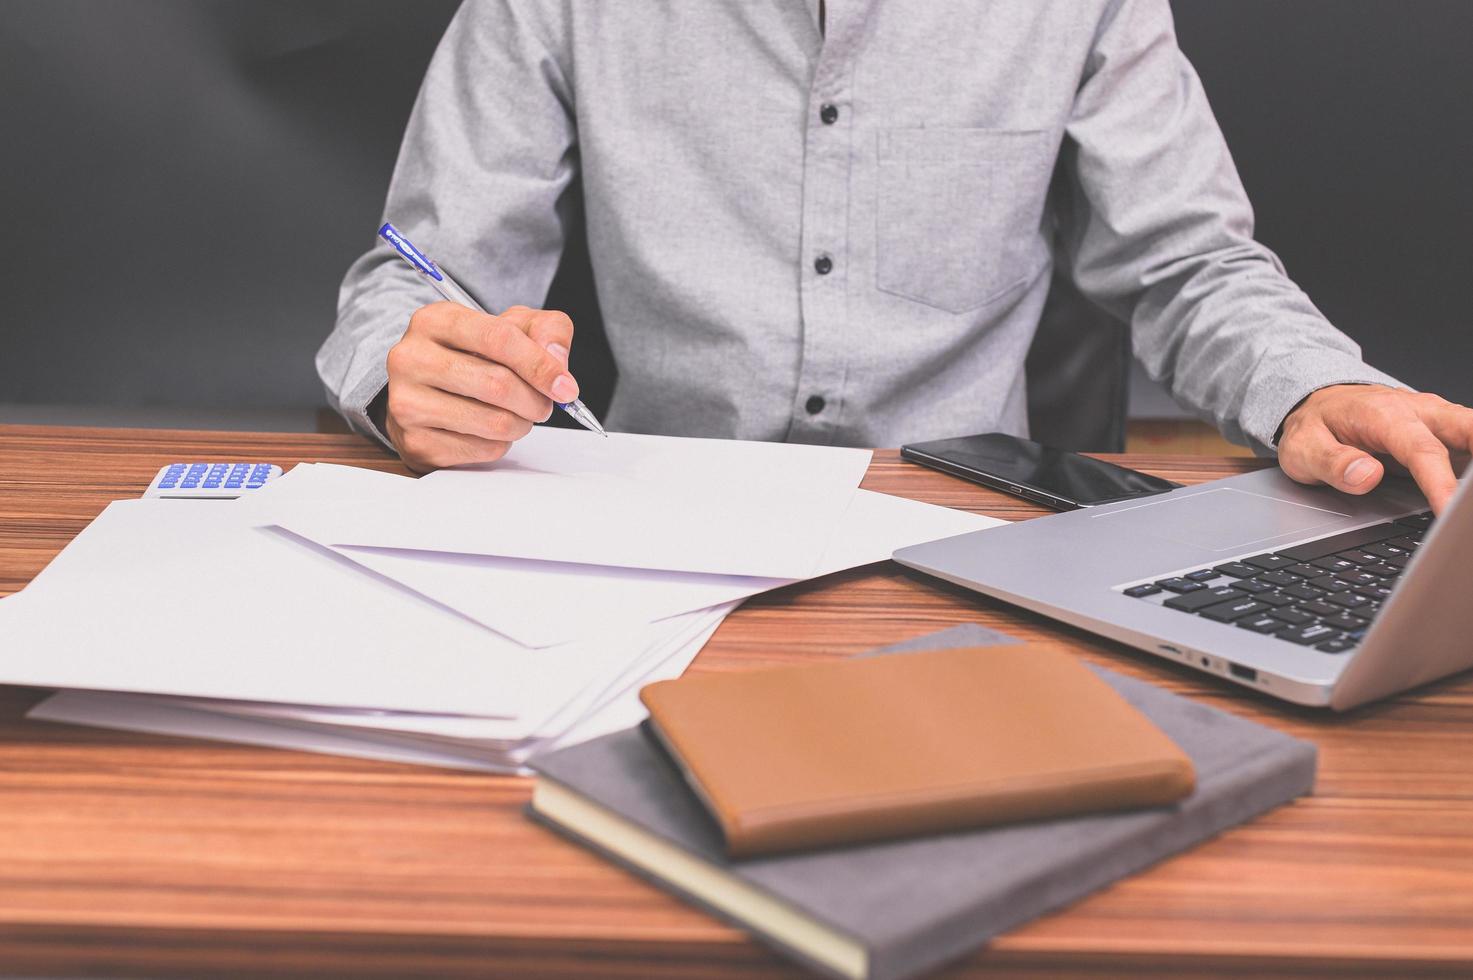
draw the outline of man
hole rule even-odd
[[[389,192],[386,214],[498,317],[443,303],[387,249],[370,250],[347,273],[336,328],[317,358],[333,403],[359,428],[389,442],[415,470],[494,459],[579,389],[566,368],[574,326],[563,313],[538,310],[563,250],[570,184],[581,182],[592,266],[620,381],[605,422],[614,430],[878,446],[992,430],[1026,432],[1023,364],[1057,262],[1088,297],[1130,324],[1136,354],[1174,396],[1260,451],[1275,451],[1289,476],[1364,494],[1383,478],[1382,454],[1406,466],[1438,510],[1456,488],[1451,458],[1473,445],[1473,411],[1404,389],[1360,360],[1358,347],[1331,326],[1252,235],[1252,213],[1197,77],[1177,47],[1167,0],[859,0],[722,3],[469,0],[453,20],[425,78]]]

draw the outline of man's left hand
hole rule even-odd
[[[1473,409],[1457,405],[1437,396],[1378,385],[1348,384],[1331,386],[1315,391],[1296,407],[1285,420],[1278,450],[1280,463],[1287,476],[1304,483],[1324,483],[1349,494],[1365,494],[1380,484],[1386,468],[1373,454],[1379,454],[1404,467],[1425,494],[1434,513],[1442,513],[1458,485],[1453,462],[1464,463],[1473,447]]]

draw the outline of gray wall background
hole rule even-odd
[[[322,403],[311,357],[332,323],[338,280],[352,258],[370,244],[403,125],[429,55],[456,4],[449,0],[0,0],[0,335],[0,405],[173,406],[192,410],[306,407]],[[1463,0],[1175,0],[1179,32],[1205,83],[1258,210],[1260,234],[1331,318],[1364,346],[1369,359],[1413,384],[1473,403],[1473,278],[1466,270],[1473,213],[1473,59],[1466,58],[1473,4]]]

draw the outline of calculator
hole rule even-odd
[[[247,491],[259,488],[282,473],[280,466],[261,463],[238,462],[234,463],[178,462],[161,468],[143,494],[144,498],[211,499],[232,499],[240,497]]]

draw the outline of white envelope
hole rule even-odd
[[[374,708],[542,721],[609,668],[621,669],[649,644],[646,629],[612,633],[600,640],[533,651],[315,546],[249,523],[249,507],[218,501],[137,500],[113,503],[18,596],[0,605],[0,682],[46,687],[124,691],[352,708]]]
[[[720,622],[714,622],[679,649],[635,678],[557,736],[519,744],[508,750],[489,751],[478,744],[300,722],[287,719],[269,719],[212,710],[208,703],[162,696],[84,691],[63,691],[37,704],[26,715],[33,719],[331,754],[386,761],[492,772],[531,774],[524,766],[538,755],[637,724],[647,715],[637,695],[643,685],[680,676]]]
[[[334,551],[521,643],[539,648],[600,634],[610,628],[624,628],[740,599],[791,583],[793,579],[694,574],[427,552],[337,546]],[[856,490],[814,574],[822,575],[887,559],[899,548],[995,526],[1005,521],[864,490]]]
[[[572,698],[557,707],[553,713],[540,719],[503,719],[406,712],[343,710],[313,706],[227,702],[207,702],[194,699],[179,699],[185,706],[243,717],[334,726],[368,733],[385,732],[408,734],[459,744],[471,742],[508,748],[534,740],[557,736],[658,665],[686,653],[684,663],[688,663],[736,604],[731,604],[672,618],[646,632],[651,641],[639,656],[611,663]]]

